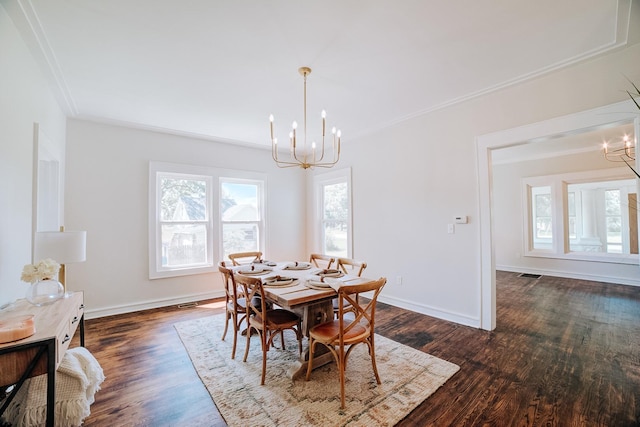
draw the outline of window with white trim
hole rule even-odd
[[[263,182],[256,180],[220,178],[220,204],[222,253],[225,260],[230,253],[239,252],[260,251],[262,247],[264,225],[263,202]]]
[[[635,178],[627,178],[629,174],[627,168],[617,168],[604,170],[528,178],[522,179],[527,209],[525,225],[525,252],[527,256],[535,256],[621,263],[637,263],[637,244],[638,228],[636,214],[638,207],[636,200],[637,184]]]
[[[552,209],[551,186],[536,186],[531,188],[531,199],[532,207],[531,211],[532,219],[532,223],[535,224],[533,235],[533,247],[536,249],[551,249],[553,242],[553,235],[552,231],[553,221]]]
[[[316,206],[316,239],[315,250],[325,254],[340,257],[352,257],[352,236],[351,231],[352,227],[351,200],[351,176],[349,168],[328,173],[314,176],[315,186],[314,194]]]
[[[149,277],[153,279],[211,272],[216,271],[217,262],[231,252],[250,250],[264,251],[265,244],[264,197],[264,175],[257,173],[150,161],[149,186]]]

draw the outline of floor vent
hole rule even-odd
[[[543,275],[535,274],[526,273],[522,273],[518,275],[518,277],[531,278],[536,279],[540,279],[542,276]]]
[[[189,302],[187,303],[182,303],[177,305],[177,307],[182,309],[183,308],[191,308],[199,306],[197,302]]]

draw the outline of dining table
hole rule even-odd
[[[346,274],[336,269],[327,269],[319,268],[311,263],[298,261],[272,262],[264,261],[243,265],[235,268],[235,274],[249,275],[255,277],[260,277],[262,281],[266,299],[279,307],[295,312],[301,317],[303,334],[308,337],[310,329],[315,325],[330,321],[334,318],[334,313],[332,300],[338,296],[335,288],[343,284],[353,285],[367,282],[372,280],[354,275]],[[288,376],[293,379],[306,375],[309,357],[309,349],[307,345],[299,360],[289,368]],[[333,361],[333,355],[323,346],[316,346],[313,362],[313,368],[324,365]]]

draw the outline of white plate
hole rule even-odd
[[[325,283],[311,281],[309,282],[304,282],[305,286],[310,289],[314,289],[318,291],[325,291],[332,288]],[[316,283],[319,285],[314,285],[314,283]]]
[[[264,266],[273,267],[277,266],[277,263],[272,261],[262,260],[264,261],[259,262],[257,261],[252,263],[252,264],[257,266],[264,265]]]
[[[341,277],[345,274],[344,273],[338,270],[330,269],[328,270],[323,270],[318,273],[318,276],[323,277]]]
[[[290,263],[285,266],[284,269],[293,270],[304,270],[309,269],[311,268],[311,264],[306,262],[296,262],[294,263]]]
[[[265,286],[284,286],[292,284],[296,279],[283,277],[284,278],[279,278],[268,280],[265,281]]]
[[[311,286],[315,288],[324,288],[322,289],[330,288],[330,284],[326,282],[322,282],[318,280],[308,280],[307,283]]]
[[[257,266],[253,265],[249,268],[245,267],[237,270],[238,275],[239,274],[248,275],[258,275],[265,274],[272,271],[272,269],[267,267]]]

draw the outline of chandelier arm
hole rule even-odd
[[[292,154],[293,158],[301,165],[305,163],[306,163],[306,156],[304,156],[302,160],[298,158],[297,153],[296,147],[295,144],[293,150]]]
[[[318,162],[322,162],[323,159],[325,154],[325,138],[323,133],[322,138],[322,145],[320,158],[316,161]]]
[[[640,175],[627,161],[623,158],[624,163],[631,169],[636,176],[637,177],[640,179]]]
[[[295,167],[299,167],[303,164],[298,162],[297,162],[277,161],[276,163],[278,167],[283,168]]]

